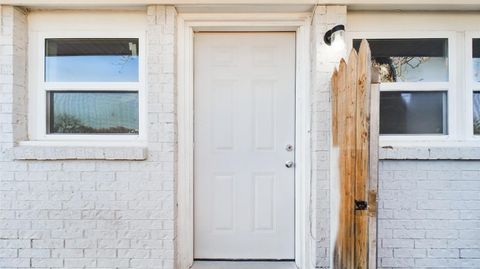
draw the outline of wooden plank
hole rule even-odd
[[[368,247],[369,251],[368,256],[369,269],[373,269],[377,268],[377,203],[378,181],[379,142],[379,110],[380,96],[379,85],[380,79],[378,70],[376,69],[372,71],[372,83],[370,93],[370,136],[369,143],[370,141],[369,182],[369,209],[368,216],[369,214]]]
[[[346,237],[345,262],[346,268],[354,268],[354,240],[355,236],[354,217],[354,190],[356,173],[355,169],[356,147],[356,127],[355,123],[356,105],[357,72],[357,65],[358,59],[356,51],[352,50],[349,56],[347,66],[347,78],[346,99],[344,104],[338,104],[346,107],[345,120],[346,127],[344,144],[343,146],[347,155],[343,169],[345,169],[345,190],[344,188],[345,202],[344,207],[346,211],[346,216],[345,220],[346,224]]]
[[[346,81],[347,65],[344,59],[341,59],[339,66],[337,77],[338,78],[337,89],[337,100],[336,104],[337,118],[337,140],[339,148],[338,172],[339,178],[340,201],[339,210],[340,208],[339,217],[339,222],[335,244],[333,262],[333,268],[343,268],[345,241],[345,218],[346,214],[343,206],[345,202],[345,198],[343,194],[343,190],[345,187],[345,180],[344,169],[342,169],[343,164],[346,157],[346,152],[339,147],[344,144],[345,136],[345,106],[339,104],[345,103],[346,93]]]
[[[338,146],[338,129],[337,110],[338,88],[338,73],[336,67],[335,69],[332,76],[331,83],[331,98],[332,120],[332,142],[333,146]]]
[[[356,94],[357,94],[355,123],[356,127],[356,134],[355,178],[355,185],[354,200],[368,202],[367,190],[369,163],[369,118],[370,110],[369,106],[371,71],[371,58],[369,46],[367,40],[362,40],[358,57],[358,74]],[[368,265],[368,215],[366,210],[356,210],[354,223],[355,231],[355,268],[360,269],[366,269]]]

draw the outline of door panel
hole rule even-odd
[[[294,159],[294,151],[286,151],[286,144],[294,144],[295,114],[295,33],[265,33],[195,33],[195,86],[195,118],[194,197],[195,231],[194,253],[195,259],[294,259],[294,168],[286,168],[285,162]]]

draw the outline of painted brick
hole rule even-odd
[[[27,140],[26,111],[27,107],[27,78],[28,11],[10,6],[1,6],[0,59],[0,216],[0,268],[116,268],[143,267],[155,263],[155,267],[173,268],[174,256],[175,191],[176,113],[175,73],[176,67],[176,10],[171,6],[149,6],[145,13],[147,38],[146,43],[146,85],[149,95],[157,98],[149,98],[147,112],[152,126],[147,148],[151,154],[147,154],[145,147],[118,148],[100,147],[48,147],[14,146],[17,142]],[[150,258],[150,250],[133,248],[144,245],[156,250],[156,258],[146,262],[128,260]]]
[[[65,264],[65,268],[92,268],[96,267],[96,259],[92,258],[67,258],[64,260]]]
[[[19,249],[18,252],[19,257],[36,258],[46,258],[50,257],[50,249]]]
[[[113,258],[117,257],[117,249],[85,249],[84,252],[85,257],[106,258]]]
[[[413,258],[383,258],[382,257],[381,262],[378,267],[383,268],[393,268],[398,267],[409,268],[413,267],[415,263],[415,259]]]
[[[83,257],[83,250],[81,249],[53,249],[51,253],[51,257],[56,258],[76,258]]]
[[[393,256],[397,258],[419,258],[426,257],[426,250],[424,249],[408,249],[400,248],[398,249],[394,249],[393,252],[394,253]]]
[[[0,249],[0,258],[4,259],[5,258],[17,258],[18,254],[16,253],[18,253],[17,249]]]
[[[459,249],[429,249],[428,252],[428,257],[437,258],[459,258]]]
[[[326,31],[338,24],[346,24],[347,11],[345,6],[318,6],[315,10],[312,21],[311,32],[311,100],[310,104],[312,121],[311,131],[312,177],[311,195],[315,203],[311,205],[310,211],[311,217],[316,225],[312,225],[312,230],[315,240],[311,243],[315,244],[314,253],[317,258],[315,262],[315,267],[326,268],[330,267],[330,260],[333,241],[330,234],[331,214],[337,214],[330,211],[330,183],[332,179],[330,177],[330,103],[330,77],[338,63],[341,57],[345,57],[346,51],[335,51],[324,43],[323,38]]]
[[[379,233],[379,239],[382,243],[379,247],[378,263],[380,268],[404,267],[413,268],[433,267],[438,268],[480,268],[480,261],[478,257],[480,246],[479,240],[480,210],[479,196],[477,180],[480,169],[480,161],[445,160],[427,159],[422,161],[412,160],[384,160],[380,162],[379,217],[378,227]],[[443,158],[452,157],[445,152]],[[413,262],[402,258],[414,258]],[[393,258],[389,254],[393,247]],[[386,231],[393,232],[393,238]]]
[[[473,258],[480,259],[480,249],[461,249],[460,252],[460,257],[463,258]]]
[[[30,266],[30,259],[28,258],[8,258],[2,259],[4,258],[0,259],[0,268],[29,268]]]

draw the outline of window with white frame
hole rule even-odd
[[[37,109],[40,120],[39,128],[37,128],[38,136],[46,138],[73,137],[80,139],[87,137],[102,137],[110,136],[138,138],[141,131],[140,98],[143,87],[140,47],[140,38],[135,36],[119,37],[91,37],[87,35],[68,37],[53,36],[39,38],[43,48],[41,59],[42,72],[37,76],[38,80],[39,103],[40,109]]]
[[[472,53],[471,52],[472,65],[467,67],[472,76],[466,76],[471,78],[469,85],[473,85],[470,90],[471,90],[471,94],[472,102],[471,100],[472,110],[472,121],[471,123],[473,131],[472,131],[474,136],[480,136],[480,34],[478,37],[470,39],[469,42],[471,47]]]
[[[451,75],[452,71],[450,42],[448,37],[417,38],[407,37],[390,37],[368,38],[371,49],[373,64],[379,68],[381,79],[380,112],[380,134],[387,136],[404,136],[408,135],[419,136],[447,136],[449,132],[449,101],[452,91]],[[358,49],[361,39],[353,39],[353,47]]]

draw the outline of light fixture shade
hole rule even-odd
[[[332,36],[333,36],[335,32],[341,31],[345,31],[345,26],[343,25],[337,25],[325,33],[324,38],[324,43],[330,46],[332,43]]]

